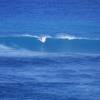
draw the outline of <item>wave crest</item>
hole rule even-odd
[[[53,35],[42,34],[38,35],[34,34],[27,34],[17,35],[13,35],[9,36],[11,35],[7,36],[0,36],[0,38],[3,37],[22,37],[35,38],[41,42],[44,43],[48,40],[46,39],[60,39],[73,40],[100,40],[99,38],[96,38],[84,37],[77,36],[65,33],[61,33]]]

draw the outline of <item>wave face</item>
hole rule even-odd
[[[4,36],[0,37],[0,51],[3,51],[0,54],[5,53],[5,51],[8,53],[13,51],[16,52],[18,51],[21,52],[24,50],[25,51],[37,52],[48,53],[92,53],[90,54],[96,53],[100,53],[100,40],[98,39],[93,39],[78,37],[68,35],[66,36],[60,36],[62,35],[57,36],[53,37],[55,36],[37,36],[27,35],[24,35],[20,36]]]

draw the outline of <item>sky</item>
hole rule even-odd
[[[2,34],[17,33],[17,32],[21,34],[22,33],[46,33],[50,34],[61,33],[68,33],[81,34],[85,34],[85,35],[89,34],[93,34],[100,35],[100,0],[0,0],[0,34]]]

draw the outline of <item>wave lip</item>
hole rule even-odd
[[[36,35],[25,34],[21,36],[25,37],[34,38],[35,38],[39,40],[40,42],[45,43],[49,37],[49,39],[62,39],[73,40],[77,39],[82,40],[82,39],[89,40],[96,40],[98,39],[93,39],[84,37],[80,37],[68,34],[64,34],[52,35],[44,35],[46,34]]]
[[[69,40],[80,39],[84,39],[79,37],[78,37],[68,34],[60,34],[52,36],[53,35],[44,35],[46,34],[36,35],[25,34],[21,36],[26,37],[34,38],[38,39],[40,42],[45,43],[49,37],[49,39],[65,39]]]
[[[24,37],[31,38],[35,38],[41,42],[44,43],[48,40],[46,39],[60,39],[73,40],[100,40],[100,38],[97,38],[93,37],[95,38],[87,37],[77,36],[69,34],[63,33],[59,33],[61,34],[52,35],[42,34],[38,35],[34,34],[24,34],[20,35],[16,34],[17,35],[13,35],[9,36],[11,35],[7,36],[0,36],[0,38],[4,37],[2,38],[6,37],[4,38],[9,37],[13,37],[11,38],[15,37],[14,38],[16,37],[17,38],[21,37],[19,38],[23,37],[24,39]]]
[[[61,35],[57,35],[56,38],[61,39],[67,39],[70,40],[77,39],[79,38],[72,35],[66,34],[59,34]]]
[[[21,36],[26,37],[34,38],[38,39],[40,42],[45,43],[47,39],[48,38],[54,38],[52,36],[48,35],[43,35],[45,34],[39,35],[35,35],[25,34]]]

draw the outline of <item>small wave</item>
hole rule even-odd
[[[6,46],[7,45],[0,44],[0,50],[13,50],[13,48]]]
[[[67,53],[78,53],[76,52],[83,53],[100,53],[100,49],[99,44],[100,44],[100,40],[96,41],[97,39],[86,38],[84,37],[80,37],[68,34],[64,34],[48,35],[44,35],[46,34],[38,35],[25,34],[21,35],[14,35],[10,36],[0,37],[0,55],[6,55],[4,56],[9,55],[9,56],[12,55],[17,55],[21,56],[20,55],[24,56],[27,55],[25,56],[31,55],[29,56],[34,55],[32,56],[37,55],[41,55],[45,53],[45,55],[47,51],[47,55],[49,53],[59,53],[57,54],[62,53],[60,54]],[[41,44],[44,43],[43,45]]]
[[[43,56],[41,57],[47,56],[52,54],[53,55],[55,54],[53,53],[46,52],[36,51],[28,50],[23,48],[19,48],[17,49],[9,46],[3,45],[5,44],[0,44],[0,58],[1,56],[4,57],[39,57]]]
[[[37,51],[32,51],[25,49],[15,49],[11,50],[5,50],[7,51],[3,50],[0,50],[0,57],[45,57],[50,56],[48,57],[52,56],[56,56],[59,55],[55,53],[43,52],[37,52],[39,51],[35,52]]]
[[[56,52],[58,53],[53,52],[55,53],[51,52],[45,52],[33,51],[25,49],[11,49],[13,50],[9,49],[11,50],[5,50],[7,51],[3,50],[4,51],[0,50],[0,57],[28,57],[26,58],[30,57],[28,58],[33,57],[76,57],[74,58],[80,57],[84,57],[88,58],[89,57],[96,57],[100,58],[100,54],[97,54],[93,53],[95,54],[91,53],[93,54],[89,53],[91,54],[87,53],[60,53]]]
[[[99,56],[100,58],[100,53],[92,53],[78,52],[80,53],[76,52],[71,53],[73,52],[53,52],[43,51],[39,51],[29,50],[27,47],[27,49],[20,47],[22,48],[14,48],[10,46],[5,46],[7,45],[0,44],[0,56],[9,57],[48,57],[53,56],[51,57],[56,56],[54,57],[61,56],[76,56],[74,57],[81,56],[87,56],[98,57]]]

